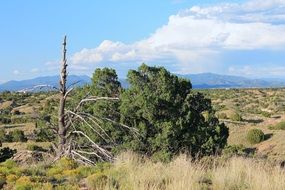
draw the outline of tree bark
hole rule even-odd
[[[67,128],[65,118],[65,111],[66,95],[67,91],[66,84],[67,73],[66,68],[67,68],[66,51],[66,35],[64,38],[63,45],[62,43],[63,47],[61,69],[59,86],[60,90],[60,100],[58,114],[58,130],[59,140],[57,156],[59,158],[63,155],[65,154],[67,139],[66,140]]]

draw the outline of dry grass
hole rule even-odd
[[[6,101],[1,103],[0,104],[0,110],[5,109],[11,106],[14,102],[12,101]]]
[[[34,133],[35,127],[35,123],[29,122],[25,123],[19,124],[6,124],[0,125],[0,128],[4,128],[5,130],[5,131],[9,132],[17,129],[24,131],[25,135],[29,135]]]
[[[8,147],[12,149],[16,149],[18,151],[22,151],[26,150],[28,145],[31,144],[36,144],[36,145],[46,149],[48,149],[51,144],[50,142],[36,142],[29,140],[26,142],[8,142],[2,143],[3,148],[4,147]]]
[[[118,157],[108,174],[108,178],[113,180],[107,180],[107,184],[102,187],[90,187],[90,189],[112,189],[115,180],[119,185],[120,189],[154,190],[174,190],[172,189],[181,190],[244,190],[284,190],[285,184],[285,170],[264,161],[260,161],[238,157],[234,157],[223,161],[219,158],[214,158],[212,162],[205,163],[192,161],[184,155],[179,156],[171,162],[166,164],[152,162],[148,159],[139,157],[139,156],[132,153],[125,153]],[[210,164],[214,167],[209,167]],[[213,164],[215,162],[220,164]]]

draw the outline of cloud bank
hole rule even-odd
[[[129,64],[145,62],[168,67],[174,72],[185,73],[202,72],[224,67],[223,63],[219,63],[219,58],[224,51],[252,51],[262,49],[273,51],[283,51],[285,47],[285,0],[252,0],[242,4],[232,3],[217,4],[210,6],[194,6],[188,9],[181,11],[175,15],[170,16],[167,23],[159,28],[147,38],[128,44],[122,42],[106,40],[102,42],[99,46],[92,49],[83,49],[72,56],[71,60],[73,68],[86,69],[91,65],[104,65],[104,63],[111,63],[117,65],[129,63]],[[243,69],[233,69],[233,66],[230,71]]]

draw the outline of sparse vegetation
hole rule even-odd
[[[95,159],[97,166],[85,166],[69,158],[63,157],[52,165],[50,155],[54,155],[54,149],[52,145],[57,139],[53,131],[52,123],[57,123],[58,102],[59,96],[54,92],[28,93],[24,95],[20,93],[8,92],[1,93],[0,114],[0,141],[4,147],[0,149],[0,177],[0,185],[6,189],[77,189],[84,187],[91,189],[168,189],[188,187],[192,189],[258,189],[266,187],[268,189],[280,189],[284,183],[284,171],[280,169],[279,165],[285,158],[283,154],[285,146],[283,142],[285,125],[284,119],[285,109],[285,89],[233,89],[193,90],[189,81],[177,77],[171,74],[163,68],[149,67],[143,64],[139,69],[130,71],[128,78],[130,85],[128,89],[122,89],[114,69],[97,69],[94,73],[91,84],[80,88],[75,88],[71,94],[72,98],[67,98],[67,108],[76,106],[78,102],[88,94],[95,97],[101,96],[108,97],[120,97],[120,101],[111,102],[105,101],[83,104],[81,110],[90,115],[105,118],[105,120],[96,120],[102,129],[101,133],[97,133],[85,124],[75,123],[80,130],[84,130],[94,142],[103,147],[107,147],[113,155],[117,155],[114,162],[101,162]],[[85,146],[87,141],[78,134],[72,138]],[[120,124],[136,129],[139,135],[130,135],[129,131]],[[10,159],[14,156],[15,161],[25,165],[21,166]],[[229,128],[229,138],[227,143],[227,129],[225,125]],[[107,145],[116,144],[114,149]],[[215,156],[207,156],[217,153],[222,153]],[[25,164],[34,163],[26,167]],[[136,152],[130,154],[129,150]]]
[[[285,121],[282,121],[274,125],[269,125],[268,128],[272,130],[285,130]]]
[[[249,189],[254,190],[267,189],[282,190],[285,185],[285,171],[277,165],[263,160],[254,160],[249,158],[237,157],[223,158],[215,157],[211,157],[211,162],[195,161],[184,155],[177,156],[169,163],[154,162],[143,156],[128,152],[119,155],[114,163],[100,163],[96,166],[79,166],[71,160],[64,158],[51,166],[34,167],[28,166],[20,166],[10,160],[0,164],[1,178],[1,184],[3,184],[5,189],[17,188],[24,189],[77,189],[84,187],[101,190],[108,189],[156,189],[160,190],[171,189],[185,189],[185,187],[195,190],[202,189],[210,189],[214,190],[227,189],[237,189],[244,190]]]

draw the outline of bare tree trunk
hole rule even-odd
[[[90,102],[94,102],[104,100],[119,100],[115,97],[100,97],[88,96],[80,100],[80,101],[73,111],[66,109],[66,99],[69,94],[74,88],[68,88],[66,84],[67,80],[67,70],[66,47],[66,37],[65,35],[63,43],[61,70],[60,74],[59,89],[59,95],[60,97],[58,115],[58,124],[56,125],[49,123],[51,128],[58,138],[58,145],[52,144],[56,154],[55,161],[62,157],[67,156],[72,158],[80,162],[88,164],[94,164],[98,160],[112,161],[113,157],[112,153],[91,139],[80,127],[76,126],[78,123],[82,123],[88,127],[96,134],[101,138],[106,141],[112,141],[112,139],[100,125],[103,120],[108,121],[115,122],[107,118],[100,118],[80,111],[81,106],[85,103]],[[89,144],[80,145],[79,141],[76,141],[76,137],[86,138],[85,139]],[[133,130],[125,125],[121,124],[120,125],[131,130]],[[105,140],[108,138],[110,140]]]
[[[63,45],[63,49],[62,62],[61,69],[59,86],[60,94],[60,101],[58,113],[58,132],[59,140],[57,156],[58,158],[65,154],[66,147],[66,143],[67,139],[66,140],[67,128],[65,118],[65,112],[66,94],[67,90],[66,85],[67,72],[66,70],[67,66],[66,53],[66,35],[64,38]]]

